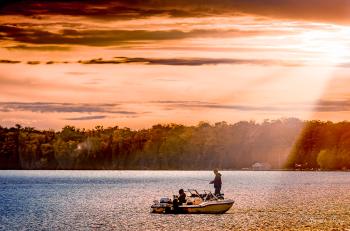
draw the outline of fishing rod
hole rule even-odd
[[[203,181],[210,182],[210,180],[200,179],[199,178],[187,177],[194,180]]]
[[[189,179],[196,180],[200,181],[211,182],[211,180],[207,180],[198,178],[188,177]],[[211,191],[211,187],[209,184],[208,187],[209,191]]]

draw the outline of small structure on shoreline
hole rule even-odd
[[[257,171],[271,170],[271,165],[268,163],[263,163],[257,162],[255,163],[251,166],[251,168],[252,170]]]

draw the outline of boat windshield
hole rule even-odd
[[[198,192],[196,189],[188,189],[188,191],[186,191],[186,195],[193,198],[198,197],[202,199],[203,201],[217,199],[217,198],[211,191],[207,190],[202,190]]]

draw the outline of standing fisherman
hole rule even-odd
[[[214,169],[213,171],[215,175],[215,176],[214,180],[210,182],[210,184],[214,184],[215,192],[214,194],[216,195],[220,195],[221,185],[222,187],[221,175],[218,171],[218,169]]]

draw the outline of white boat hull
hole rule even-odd
[[[232,206],[234,202],[233,200],[225,200],[221,201],[212,201],[204,202],[198,205],[189,205],[179,206],[179,208],[184,212],[182,213],[197,214],[219,214],[224,213],[229,210]]]
[[[174,213],[195,214],[221,214],[226,212],[233,206],[234,202],[234,201],[230,199],[225,199],[227,200],[216,200],[203,202],[197,205],[183,205],[179,206],[177,210],[175,210],[168,205],[169,206],[159,205],[161,204],[151,206],[151,212],[154,213]]]

